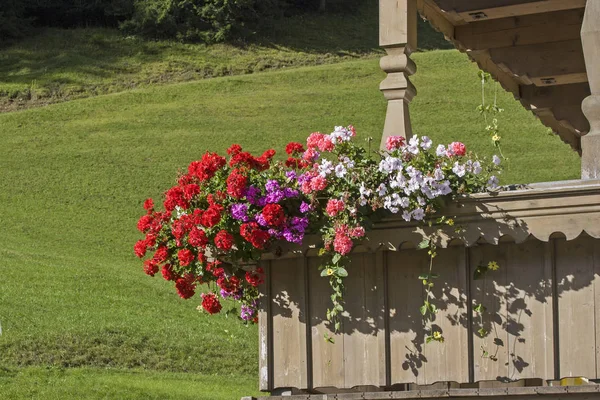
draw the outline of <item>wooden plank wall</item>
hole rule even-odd
[[[310,389],[321,388],[348,389],[359,386],[389,388],[393,385],[410,383],[428,385],[442,381],[469,383],[485,381],[506,382],[532,378],[549,380],[571,376],[599,377],[600,329],[595,329],[600,312],[600,241],[584,235],[575,240],[553,239],[546,243],[534,240],[519,244],[505,241],[496,246],[483,244],[469,248],[459,245],[440,250],[433,268],[441,277],[434,287],[436,304],[440,310],[433,324],[444,333],[445,343],[425,343],[424,327],[419,310],[425,291],[417,276],[428,270],[429,260],[425,251],[411,249],[371,252],[361,248],[353,254],[346,286],[346,303],[342,331],[335,335],[325,319],[330,293],[327,279],[319,276],[319,257],[311,253],[304,257],[284,258],[263,262],[269,276],[263,288],[260,316],[260,366],[261,390],[284,388]],[[473,280],[473,273],[478,265],[485,265],[490,261],[496,261],[501,269],[487,274],[485,280]],[[488,308],[481,318],[472,308],[478,302]],[[484,338],[477,333],[482,326],[489,332]],[[334,343],[326,342],[325,336],[333,337]]]

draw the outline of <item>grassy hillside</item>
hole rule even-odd
[[[131,36],[125,36],[115,29],[86,28],[72,29],[42,29],[34,36],[16,43],[0,51],[0,112],[25,108],[154,85],[304,66],[311,66],[380,56],[381,52],[378,46],[378,1],[369,0],[354,14],[333,15],[325,14],[300,15],[278,21],[248,43],[210,45],[181,43],[170,41],[151,41]],[[449,44],[427,24],[420,20],[419,37],[421,49],[447,48]]]
[[[162,384],[189,393],[203,393],[205,379],[239,383],[219,398],[235,398],[239,391],[255,392],[257,371],[257,331],[221,316],[210,317],[195,310],[199,300],[180,301],[170,283],[145,276],[131,249],[138,236],[135,227],[145,197],[156,197],[175,180],[176,171],[208,150],[223,151],[234,141],[255,152],[272,146],[279,150],[290,140],[300,140],[313,130],[327,131],[336,125],[353,123],[361,136],[373,135],[378,141],[384,120],[385,101],[377,88],[383,76],[376,59],[339,64],[171,85],[104,96],[0,115],[0,214],[3,228],[0,232],[0,326],[0,392],[15,393],[15,397],[30,397],[28,386],[59,399],[69,387],[77,394],[82,380],[90,383],[86,392],[93,399],[108,385],[117,398],[130,386],[141,387],[138,399],[151,392],[159,397]],[[437,51],[414,55],[419,69],[413,80],[419,91],[412,108],[414,131],[444,142],[460,140],[483,155],[493,152],[475,108],[480,101],[476,67],[457,51]],[[502,92],[498,101],[506,110],[499,121],[509,161],[503,184],[578,178],[579,158],[508,95]],[[43,366],[85,368],[63,371]]]

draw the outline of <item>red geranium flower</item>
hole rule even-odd
[[[301,143],[295,142],[291,142],[286,145],[286,149],[285,150],[288,155],[296,155],[305,151],[303,146]]]
[[[153,259],[156,263],[160,263],[166,261],[168,257],[168,251],[167,247],[163,246],[159,246],[156,251],[153,257]]]
[[[154,208],[154,204],[152,199],[151,198],[147,198],[149,199],[146,199],[143,205],[143,208],[150,213],[152,212]]]
[[[218,287],[228,293],[234,293],[238,291],[240,286],[240,280],[236,276],[232,276],[228,278],[223,275],[218,278],[217,283]]]
[[[221,214],[223,210],[222,206],[215,204],[209,207],[202,215],[202,225],[209,228],[219,223],[221,219]]]
[[[241,152],[242,151],[242,147],[238,144],[232,144],[228,150],[227,148],[227,153],[230,155],[235,155]]]
[[[264,273],[263,268],[259,267],[255,269],[257,270],[246,272],[245,276],[246,280],[251,286],[256,287],[263,283],[264,281]]]
[[[230,174],[227,179],[227,193],[235,199],[239,199],[243,196],[246,189],[248,179],[238,170],[234,169]]]
[[[267,204],[262,211],[262,215],[267,223],[272,226],[281,226],[285,221],[285,215],[282,207],[278,204]]]
[[[200,187],[196,184],[191,183],[193,184],[188,184],[183,187],[183,190],[185,199],[190,200],[196,195],[200,193]]]
[[[188,243],[193,246],[196,247],[200,247],[204,248],[208,243],[208,239],[205,232],[197,227],[193,227],[190,232],[188,238]]]
[[[142,258],[146,254],[147,248],[146,241],[144,240],[138,240],[134,246],[134,251],[137,257]]]
[[[182,249],[180,250],[179,250],[177,255],[181,266],[187,266],[195,259],[194,255],[192,251],[188,249]]]
[[[154,219],[151,215],[143,215],[139,220],[137,226],[138,230],[143,233],[146,233],[150,228]]]
[[[213,177],[216,171],[223,167],[226,163],[226,159],[222,157],[215,153],[209,153],[205,153],[200,161],[195,161],[190,164],[188,168],[188,173],[193,176],[197,177],[200,181],[204,181]]]
[[[179,296],[184,299],[187,299],[191,297],[195,294],[195,277],[188,273],[185,277],[177,279],[175,285]]]
[[[222,307],[217,296],[213,293],[205,293],[207,294],[202,294],[202,307],[210,314],[215,314],[220,312],[222,308]]]
[[[169,189],[166,193],[166,199],[164,203],[164,206],[167,211],[171,211],[175,209],[176,205],[183,208],[187,208],[188,204],[185,198],[184,193],[182,187],[176,186]]]
[[[153,260],[146,260],[144,263],[144,272],[148,275],[152,276],[152,277],[157,273],[159,268],[157,263]]]
[[[217,248],[227,251],[231,249],[233,245],[233,237],[230,233],[225,230],[220,230],[215,237],[214,241]]]
[[[168,281],[174,281],[178,279],[179,275],[174,272],[171,264],[164,264],[162,268],[161,272],[164,279]]]

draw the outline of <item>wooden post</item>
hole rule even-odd
[[[385,148],[386,138],[393,135],[400,135],[408,138],[412,136],[412,132],[409,111],[409,103],[416,94],[416,90],[409,80],[408,77],[416,72],[416,66],[409,56],[416,49],[417,29],[417,7],[416,0],[379,0],[380,46],[384,48],[387,54],[380,60],[380,67],[389,75],[380,83],[380,88],[388,102],[384,130],[381,142],[381,148]]]
[[[600,179],[600,0],[588,0],[584,17],[581,34],[587,72],[591,95],[585,99],[582,104],[582,109],[590,123],[590,129],[589,133],[581,138],[582,156],[582,179]]]

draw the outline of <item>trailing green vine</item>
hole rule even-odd
[[[490,332],[484,327],[484,319],[487,309],[483,304],[486,295],[485,290],[487,273],[490,271],[497,271],[500,267],[496,261],[491,261],[486,265],[479,265],[475,270],[473,274],[473,280],[483,280],[483,287],[481,291],[481,301],[474,304],[473,311],[478,314],[480,327],[477,331],[480,337],[484,339],[484,343],[480,348],[482,353],[481,358],[488,358],[493,361],[497,360],[498,345],[494,354],[490,354],[487,348],[487,343],[485,340]],[[497,342],[497,336],[495,342]]]
[[[491,74],[479,69],[478,76],[481,82],[481,98],[482,96],[481,104],[477,106],[477,110],[484,118],[486,131],[489,135],[493,144],[498,150],[503,159],[507,159],[502,152],[501,145],[500,127],[499,126],[498,117],[504,110],[497,105],[497,91],[498,83],[492,79]],[[493,102],[487,102],[486,92],[490,89],[486,88],[493,82]]]

